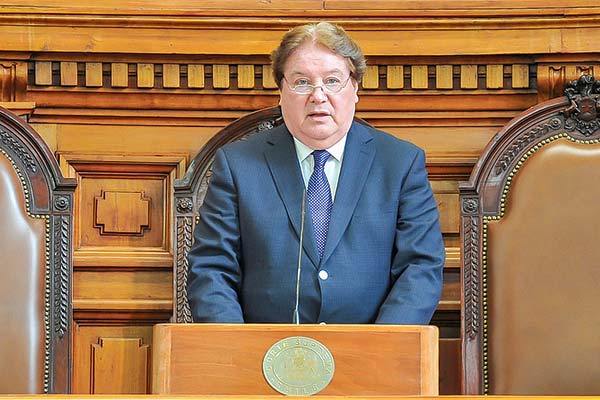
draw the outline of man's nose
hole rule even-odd
[[[317,102],[323,102],[327,100],[327,96],[322,86],[315,86],[311,94],[310,93],[311,99],[312,101]]]

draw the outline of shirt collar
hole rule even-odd
[[[341,161],[342,159],[346,141],[347,137],[347,133],[336,143],[332,146],[330,148],[326,149],[336,160]],[[305,145],[295,137],[293,137],[295,145],[297,155],[300,162],[304,161],[315,150]]]

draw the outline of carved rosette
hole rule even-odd
[[[187,198],[181,198],[177,200],[177,212],[181,214],[184,214],[191,213],[193,209],[193,202],[191,198],[185,197]]]
[[[66,211],[69,209],[70,205],[69,196],[57,195],[54,199],[54,206],[55,210],[60,211]]]
[[[479,200],[476,198],[465,198],[463,199],[462,200],[462,208],[463,214],[469,215],[476,214],[478,214],[477,213],[479,209]]]
[[[193,322],[189,306],[186,286],[189,267],[187,256],[191,248],[193,237],[193,217],[177,217],[176,225],[177,229],[176,235],[177,237],[175,283],[176,281],[176,308],[175,312],[176,322],[181,323],[189,323]]]

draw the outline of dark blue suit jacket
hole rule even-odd
[[[355,122],[349,130],[323,259],[319,260],[309,215],[305,217],[299,311],[301,323],[363,323],[428,324],[440,298],[445,252],[439,225],[439,213],[426,175],[424,151],[415,146],[385,133]],[[292,137],[286,127],[282,126],[227,145],[217,151],[213,167],[213,173],[194,235],[195,240],[189,255],[189,270],[187,292],[194,320],[198,322],[245,322],[292,323],[295,300],[301,214],[304,185]],[[319,270],[327,270],[327,280],[319,278]]]

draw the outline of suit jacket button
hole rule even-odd
[[[328,272],[325,270],[321,270],[318,275],[321,280],[327,280],[328,278]]]

